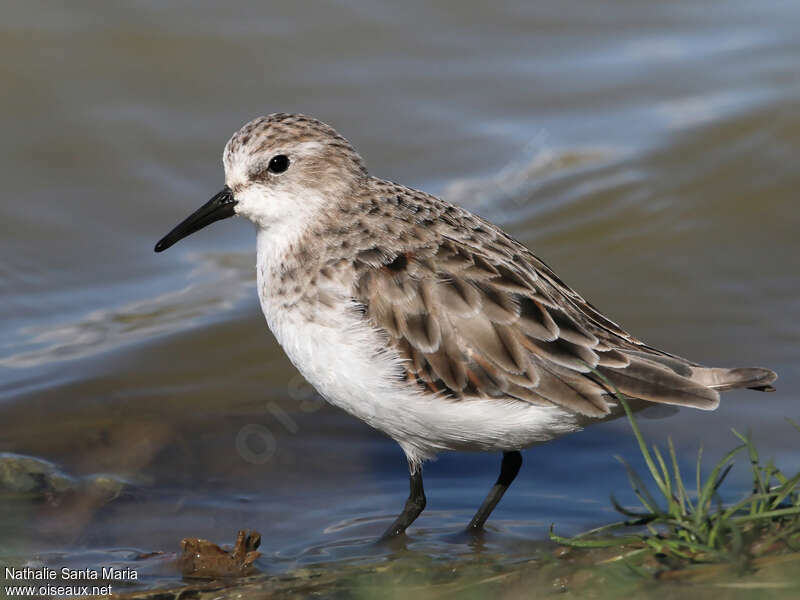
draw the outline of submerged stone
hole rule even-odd
[[[56,465],[46,460],[24,455],[9,453],[0,453],[0,491],[4,491],[16,493],[33,493],[44,494],[49,492],[62,493],[74,488],[79,484],[76,480],[60,471]]]

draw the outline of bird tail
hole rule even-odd
[[[753,367],[725,368],[710,368],[694,367],[691,379],[696,382],[715,390],[722,391],[740,388],[745,388],[767,392],[776,391],[772,384],[777,378],[777,374],[773,371],[765,368]]]
[[[597,371],[602,375],[603,383],[608,383],[613,389],[629,397],[656,403],[670,404],[708,410],[715,410],[719,403],[719,392],[739,388],[748,388],[761,391],[775,391],[771,384],[778,378],[775,372],[764,368],[716,368],[700,366],[676,356],[639,351],[623,350],[630,364],[620,367],[598,367]]]

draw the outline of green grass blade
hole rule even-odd
[[[617,457],[625,469],[631,486],[637,497],[645,508],[655,515],[662,516],[665,514],[643,481],[630,465],[620,457]]]
[[[630,408],[627,402],[622,395],[617,395],[618,399],[622,405],[625,411],[642,455],[646,463],[652,477],[658,487],[663,491],[665,488],[665,484],[660,476],[641,432]]]
[[[747,448],[753,475],[753,495],[764,494],[767,490],[762,477],[758,454],[749,435],[744,436],[734,429],[732,429],[733,433],[744,443]],[[758,503],[754,502],[751,506],[751,514],[755,514],[759,509]]]
[[[749,495],[735,503],[729,506],[721,513],[720,518],[727,519],[732,517],[743,510],[745,506],[759,500],[771,501],[775,496],[775,491],[761,495]]]
[[[646,443],[630,408],[623,394],[603,375],[593,368],[592,372],[602,380],[610,389],[614,390],[614,395],[623,407],[636,439],[641,453],[644,458],[651,475],[659,488],[663,491],[665,485],[660,476],[649,452]]]
[[[572,537],[573,540],[577,540],[596,535],[600,533],[604,533],[618,529],[629,527],[633,527],[646,525],[653,518],[650,516],[644,518],[621,521],[605,525],[588,530]]]
[[[668,445],[670,457],[672,464],[674,476],[681,513],[686,514],[693,511],[693,506],[683,482],[673,442],[671,437],[668,437]]]
[[[694,516],[695,526],[699,527],[703,520],[707,518],[712,495],[716,490],[721,481],[719,481],[720,472],[735,455],[743,450],[746,446],[741,444],[729,452],[719,461],[712,471],[710,475],[700,489],[699,495]],[[700,483],[698,478],[698,484]]]
[[[624,459],[617,457],[624,468],[634,493],[642,505],[644,512],[627,509],[618,502],[614,495],[610,496],[612,507],[628,519],[592,529],[571,538],[558,537],[550,526],[550,539],[564,545],[591,548],[612,547],[636,543],[640,552],[664,553],[676,560],[692,563],[727,560],[745,567],[754,554],[762,555],[784,548],[794,551],[800,550],[800,473],[787,478],[772,460],[763,465],[751,437],[732,430],[741,443],[722,457],[704,479],[702,472],[703,446],[698,449],[695,473],[697,494],[696,498],[690,495],[683,480],[673,440],[668,437],[668,456],[655,445],[648,446],[624,395],[615,390],[615,394],[625,412],[652,481],[645,482]],[[724,506],[721,493],[722,487],[733,466],[734,456],[746,449],[749,457],[753,482],[752,493],[732,505]],[[631,527],[645,528],[632,535],[616,537],[597,537]],[[648,486],[654,483],[666,500],[666,512]],[[603,376],[597,373],[610,389],[615,389]],[[787,419],[799,432],[800,425]]]
[[[778,517],[797,515],[800,515],[800,506],[795,506],[797,507],[767,511],[753,515],[745,515],[737,517],[734,517],[730,520],[737,523],[742,523],[750,521],[756,521],[762,519],[772,519]]]
[[[696,465],[696,490],[697,498],[696,511],[700,511],[699,501],[701,494],[701,467],[703,451],[703,446],[701,445],[698,450],[698,453]]]
[[[730,463],[726,465],[722,472],[717,478],[713,486],[712,492],[712,496],[716,494],[724,481],[727,477],[734,464]]]
[[[673,493],[672,478],[663,457],[661,453],[656,445],[652,445],[652,450],[662,474],[662,480],[664,483],[664,488],[660,490],[667,501],[667,512],[674,515],[678,509],[678,505]]]
[[[577,538],[568,538],[556,535],[554,532],[554,527],[552,524],[549,531],[549,537],[551,541],[567,546],[582,548],[598,548],[619,546],[641,542],[641,538],[637,536],[616,537],[603,539],[594,539],[590,540]]]
[[[613,494],[610,497],[610,501],[614,509],[621,514],[627,517],[631,517],[637,519],[647,519],[652,520],[658,516],[651,513],[642,513],[631,510],[626,508],[621,505]]]
[[[770,492],[776,496],[770,504],[770,508],[773,509],[777,508],[780,504],[798,488],[798,484],[800,484],[800,472],[790,479],[786,481],[778,488]]]

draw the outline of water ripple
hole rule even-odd
[[[77,320],[46,327],[35,326],[23,328],[17,332],[21,339],[15,346],[18,351],[0,359],[0,366],[14,368],[27,368],[89,356],[147,337],[186,329],[212,316],[229,311],[240,301],[254,278],[253,262],[248,254],[193,254],[187,258],[193,266],[187,278],[187,284],[179,290],[173,290],[151,298],[142,298],[119,306],[90,311]]]

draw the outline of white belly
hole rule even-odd
[[[520,449],[577,430],[578,426],[574,415],[558,408],[531,405],[517,400],[487,399],[452,400],[426,393],[405,381],[401,361],[395,354],[381,349],[381,336],[344,310],[321,315],[317,322],[309,322],[296,311],[273,311],[271,303],[261,303],[271,329],[294,365],[326,400],[395,439],[413,462],[420,462],[443,450],[477,450],[490,451]]]
[[[281,299],[272,296],[276,282],[268,281],[267,256],[269,252],[259,235],[258,288],[262,309],[270,328],[293,364],[326,400],[388,435],[399,443],[412,463],[419,463],[443,450],[476,450],[483,451],[516,450],[575,431],[579,428],[575,415],[559,408],[538,406],[511,399],[483,399],[453,400],[430,394],[407,382],[401,360],[391,349],[387,349],[380,333],[364,322],[357,313],[344,304],[333,308],[317,307],[312,319],[308,319],[308,311],[297,308],[286,309]]]

